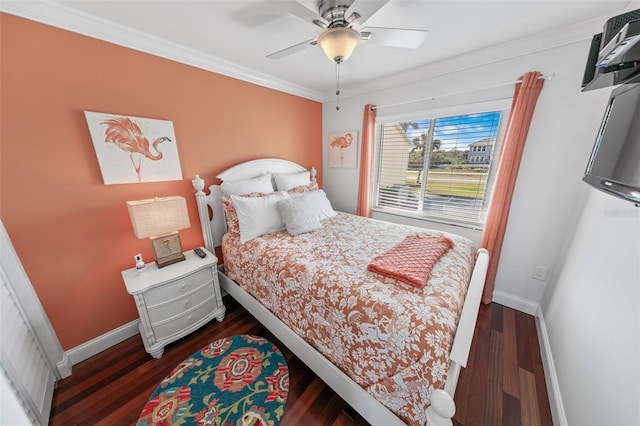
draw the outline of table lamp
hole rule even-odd
[[[166,197],[126,202],[134,232],[138,239],[150,238],[156,262],[159,268],[181,261],[185,260],[178,231],[190,227],[190,223],[185,198],[180,196]]]

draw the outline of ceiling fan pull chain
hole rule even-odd
[[[339,74],[340,68],[340,61],[336,61],[336,95],[337,99],[336,106],[336,110],[340,110],[339,102],[340,88]]]

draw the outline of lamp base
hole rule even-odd
[[[157,237],[150,238],[156,262],[159,268],[178,262],[185,260],[185,257],[182,251],[182,247],[180,238],[178,232],[173,233]]]
[[[159,269],[165,266],[185,260],[185,257],[183,253],[180,253],[175,255],[169,256],[162,258],[156,258],[156,263]]]

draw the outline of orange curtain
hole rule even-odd
[[[482,299],[485,304],[492,302],[496,274],[509,213],[513,193],[526,139],[537,100],[544,83],[540,72],[532,71],[520,77],[516,86],[500,155],[497,175],[488,211],[488,216],[483,232],[480,246],[487,249],[491,255]]]
[[[371,199],[373,172],[372,174],[373,164],[373,155],[375,140],[375,124],[376,112],[375,105],[367,104],[364,108],[362,135],[362,145],[360,167],[359,192],[358,195],[357,214],[366,217],[371,217]]]

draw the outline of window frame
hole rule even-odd
[[[460,227],[475,231],[482,231],[485,223],[477,224],[451,218],[444,218],[426,214],[422,212],[414,212],[386,206],[378,205],[380,169],[380,155],[382,143],[383,125],[427,119],[436,120],[440,118],[496,111],[501,111],[501,117],[496,136],[496,143],[491,153],[491,159],[496,158],[490,164],[489,172],[483,205],[486,210],[492,193],[502,144],[511,107],[511,98],[506,98],[490,101],[429,109],[386,115],[380,115],[376,117],[375,132],[374,164],[372,169],[373,177],[373,200],[372,211],[391,217],[397,217],[399,224],[403,222],[402,217],[417,221],[448,226]]]

